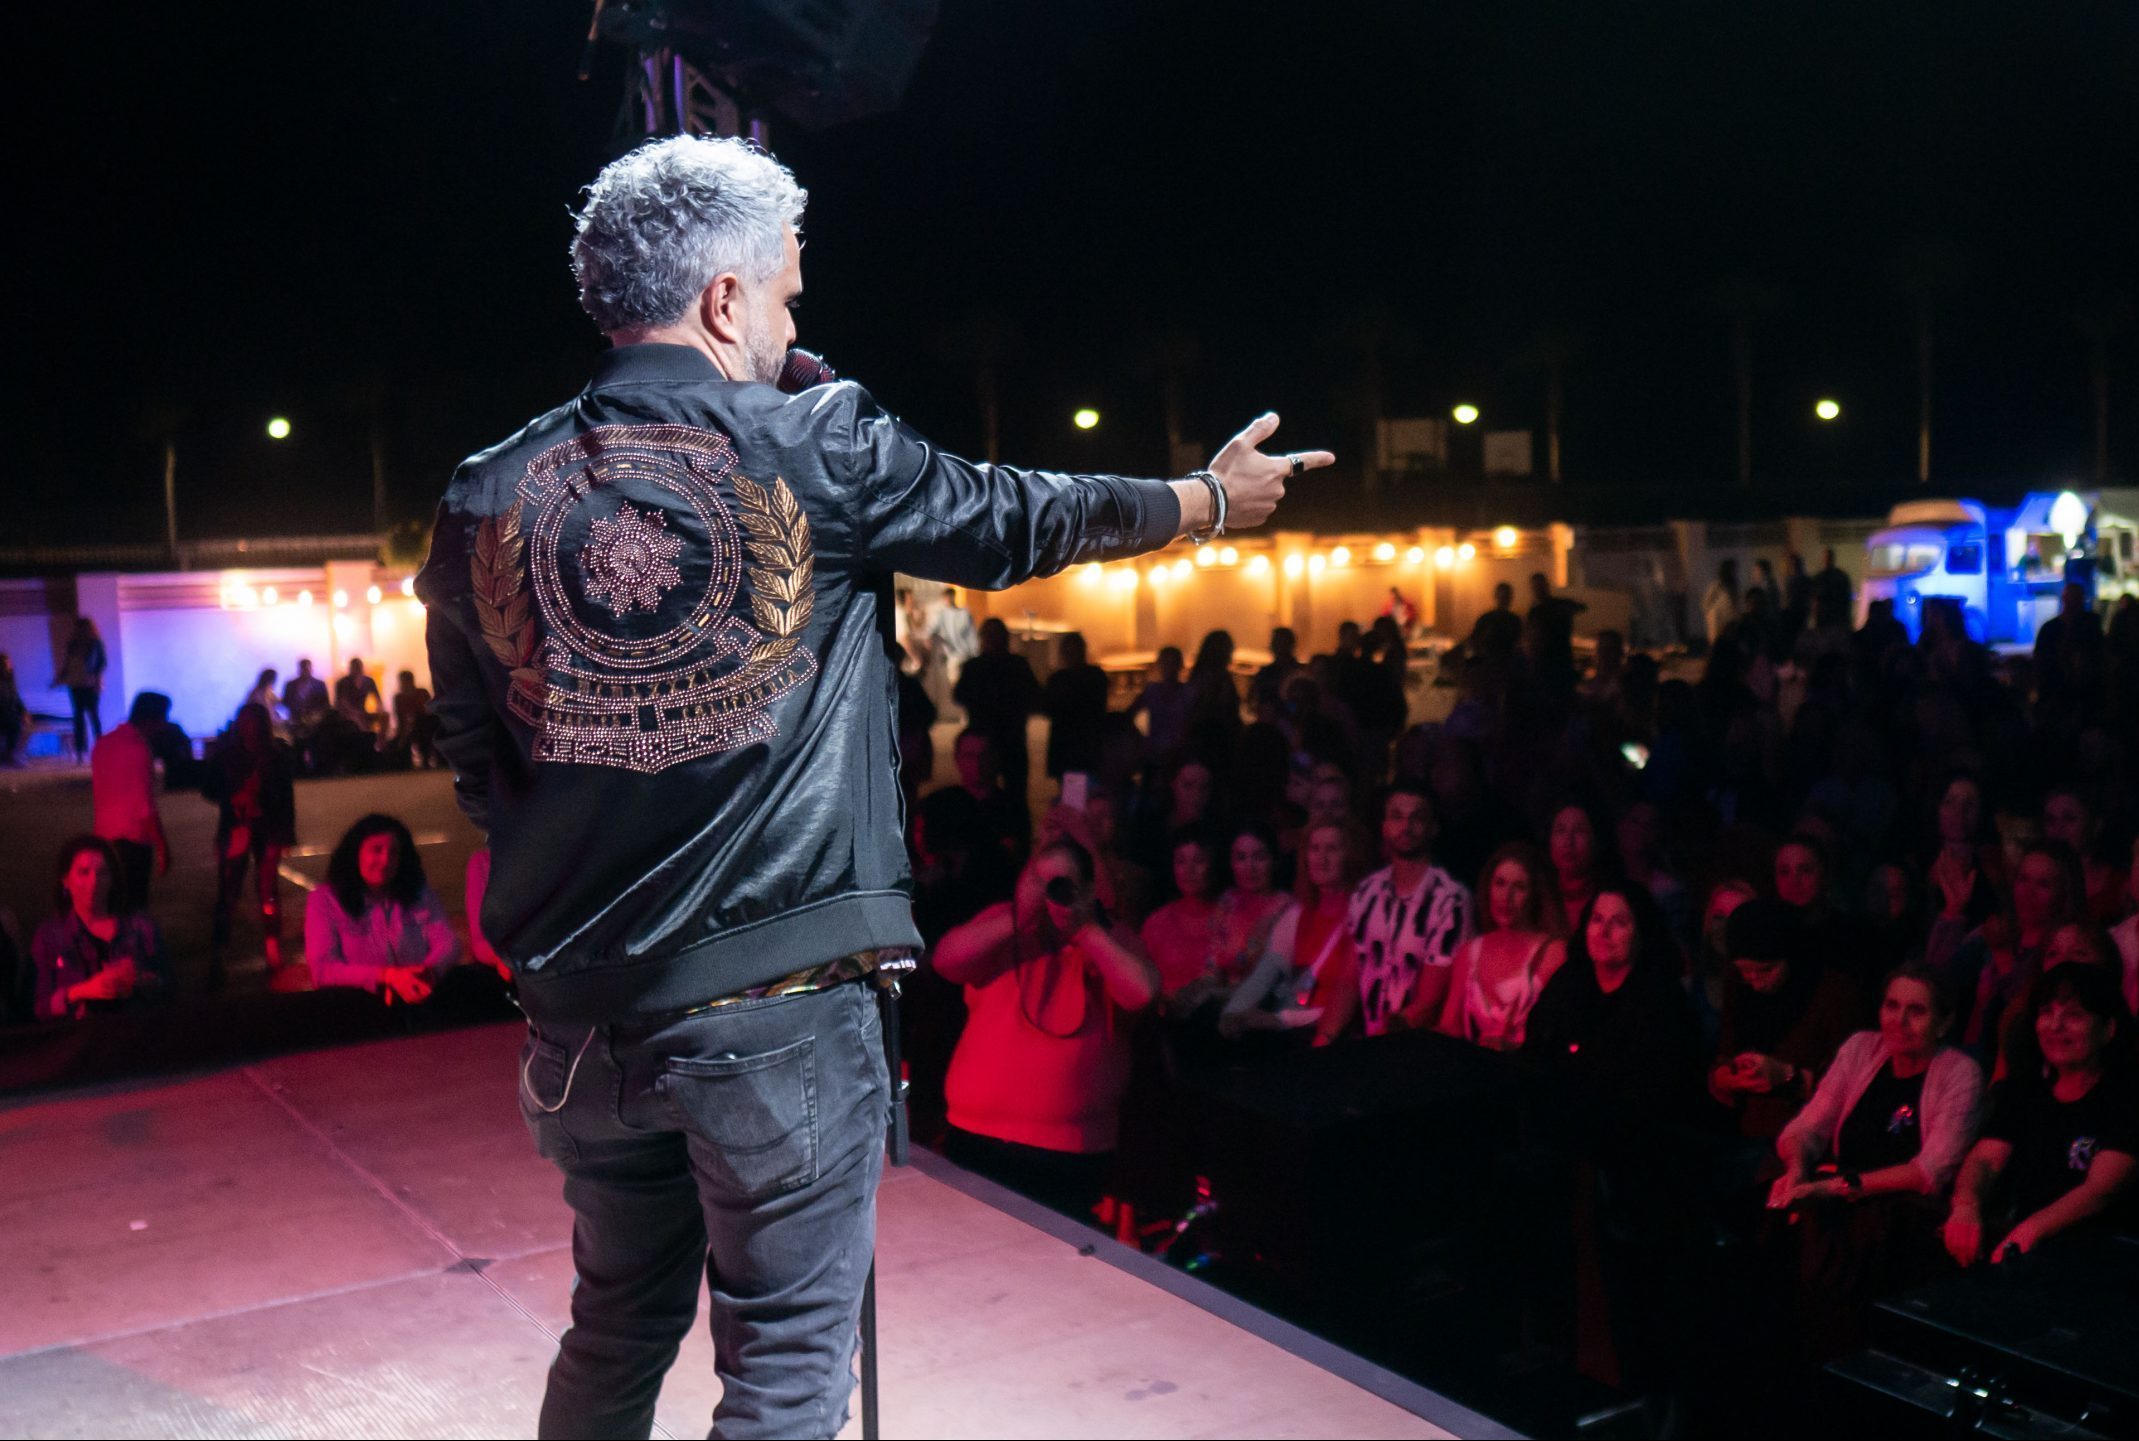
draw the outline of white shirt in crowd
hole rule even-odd
[[[1401,1011],[1411,998],[1424,968],[1450,966],[1457,949],[1471,934],[1471,898],[1466,888],[1439,867],[1430,865],[1409,893],[1398,892],[1391,866],[1367,876],[1352,893],[1349,915],[1361,994],[1361,1013],[1367,1035],[1382,1035],[1390,1017]]]

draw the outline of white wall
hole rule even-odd
[[[122,641],[131,693],[117,705],[121,717],[134,692],[156,689],[173,697],[173,719],[194,737],[214,735],[228,723],[261,669],[276,668],[281,685],[294,675],[298,656],[311,656],[316,674],[331,680],[326,668],[330,656],[329,607],[316,602],[307,608],[289,604],[245,610],[187,608],[127,612],[123,617]]]

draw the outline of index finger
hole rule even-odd
[[[1335,464],[1336,458],[1333,453],[1323,450],[1289,452],[1291,459],[1297,462],[1303,471],[1327,467]]]

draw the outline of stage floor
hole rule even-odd
[[[556,1173],[534,1155],[515,1106],[511,1076],[520,1030],[509,1024],[305,1054],[171,1082],[48,1098],[0,1112],[0,1435],[40,1437],[383,1436],[532,1436],[545,1369],[567,1315],[569,1222]],[[1407,1437],[1508,1434],[1489,1421],[926,1156],[920,1167],[889,1173],[882,1192],[879,1277],[884,1429],[886,1436]],[[685,1347],[661,1397],[657,1435],[703,1436],[718,1390],[702,1325]]]

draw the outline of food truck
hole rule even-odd
[[[2100,493],[2065,491],[2031,493],[2010,510],[1963,499],[1914,500],[1894,507],[1885,526],[1866,540],[1866,575],[1859,594],[1858,619],[1860,625],[1874,600],[1887,599],[1913,639],[1919,634],[1926,603],[1941,596],[1958,602],[1970,638],[1993,644],[2031,645],[2040,624],[2058,611],[2062,587],[2069,581],[2082,585],[2096,607],[2105,607],[2122,594],[2139,595],[2139,525],[2104,508]]]

